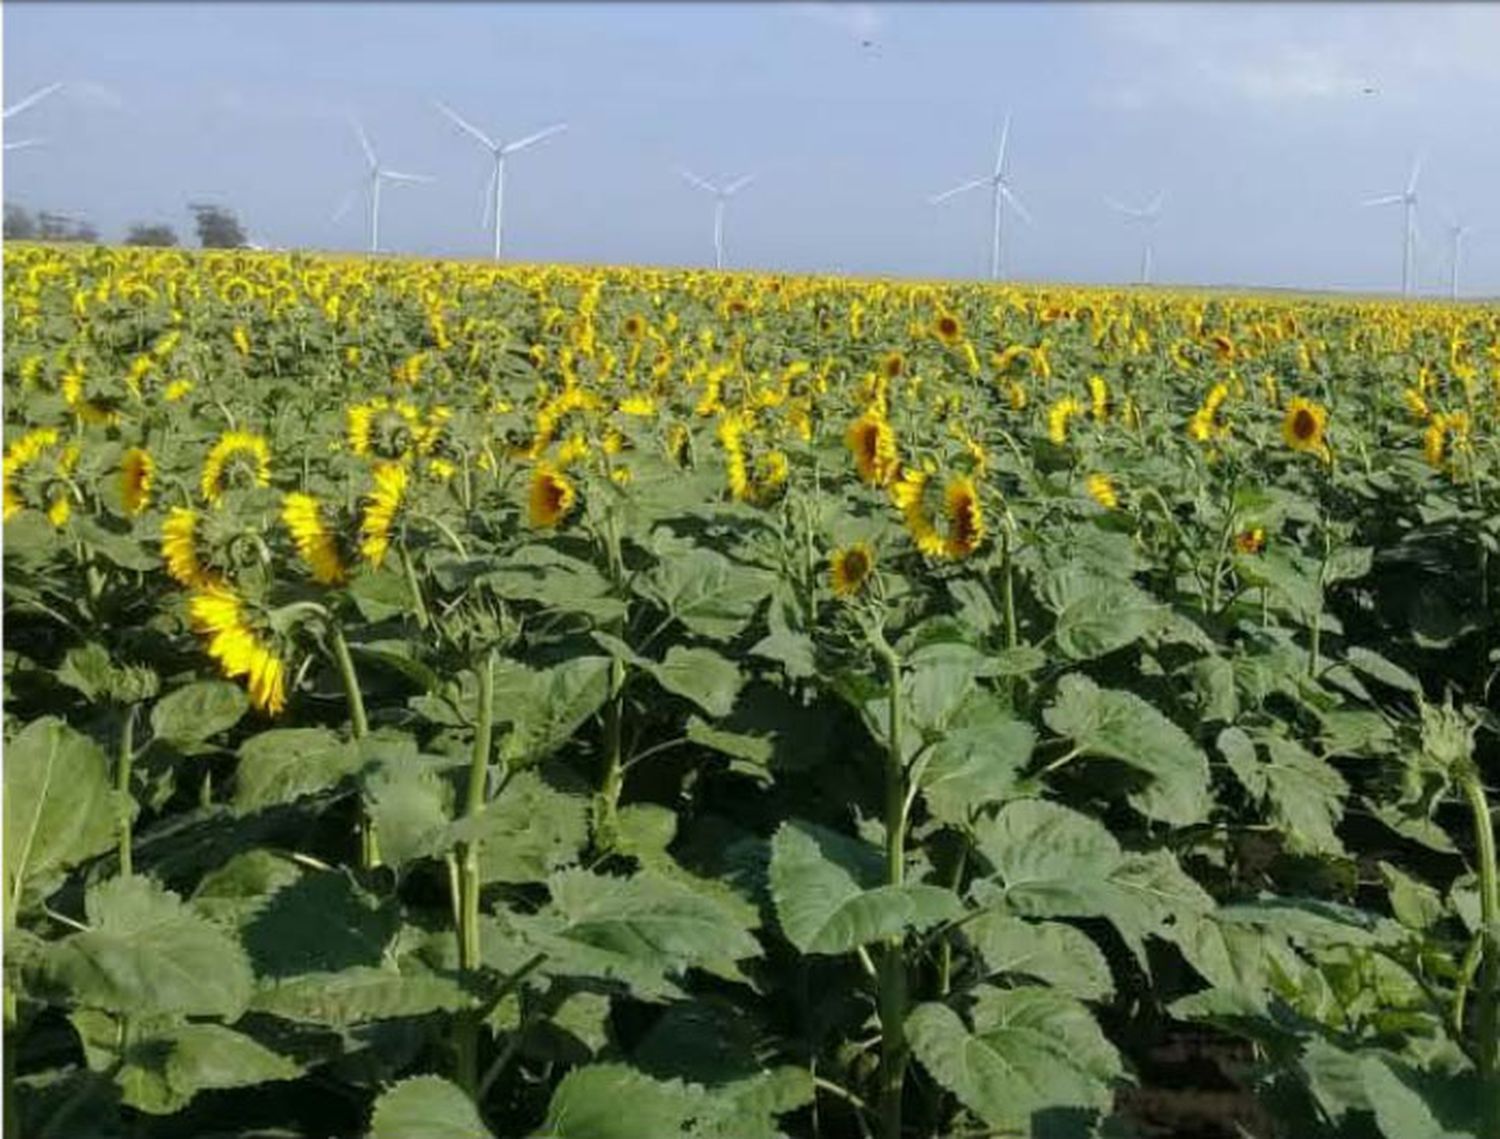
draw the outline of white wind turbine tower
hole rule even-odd
[[[4,109],[0,119],[6,120],[36,104],[62,88],[62,82],[55,82],[32,93],[11,106]],[[3,150],[19,149],[40,144],[44,140],[36,139],[4,141]]]
[[[502,213],[505,175],[505,161],[507,157],[567,129],[567,123],[556,124],[509,143],[498,143],[438,100],[435,104],[439,111],[490,151],[494,165],[485,198],[484,224],[489,224],[493,209],[493,258],[498,261],[501,255],[502,237]]]
[[[379,217],[381,194],[381,184],[383,180],[395,183],[430,183],[435,180],[429,176],[403,173],[382,167],[365,132],[357,120],[350,121],[367,160],[370,208],[370,253],[379,252]],[[342,217],[352,203],[354,192],[350,191],[334,214],[335,220]]]
[[[723,231],[725,211],[728,200],[756,178],[754,174],[748,174],[722,186],[715,186],[704,179],[682,168],[680,172],[683,178],[696,187],[714,195],[716,200],[715,207],[714,233],[715,263],[716,270],[723,270]]]
[[[1451,244],[1450,265],[1450,299],[1456,300],[1458,296],[1459,269],[1463,237],[1473,232],[1472,228],[1454,218],[1448,229]]]
[[[1414,161],[1406,189],[1402,192],[1363,201],[1362,206],[1381,206],[1399,203],[1403,205],[1404,219],[1402,273],[1402,295],[1409,295],[1413,285],[1413,264],[1417,234],[1415,213],[1417,202],[1416,187],[1422,163],[1420,154]]]
[[[1159,192],[1156,197],[1148,206],[1141,208],[1131,208],[1111,198],[1105,198],[1106,205],[1131,220],[1141,222],[1145,228],[1145,234],[1140,273],[1140,284],[1149,284],[1153,265],[1153,236],[1156,225],[1160,219],[1160,213],[1164,198],[1164,192]]]
[[[998,280],[1000,275],[1003,207],[1008,203],[1028,225],[1033,224],[1032,218],[1014,194],[1004,171],[1011,117],[1008,113],[1005,119],[993,172],[989,175],[963,183],[928,199],[929,204],[934,205],[967,191],[987,185],[991,187],[992,205],[992,240],[990,274],[991,280]]]

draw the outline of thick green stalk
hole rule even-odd
[[[131,782],[134,745],[134,725],[138,706],[131,704],[122,713],[116,768],[116,778],[117,808],[119,812],[119,872],[122,877],[130,877],[133,873],[132,832],[132,811]]]
[[[336,621],[329,621],[329,632],[333,653],[346,694],[353,738],[358,741],[368,734],[368,720],[352,657],[341,627]],[[360,848],[360,862],[362,869],[371,870],[380,864],[378,844],[373,826],[367,814],[361,811],[359,826]]]
[[[410,554],[403,540],[399,545],[399,559],[413,602],[417,622],[420,629],[425,630],[430,626],[430,616],[427,609],[420,581]]]
[[[1500,869],[1497,865],[1496,843],[1491,812],[1478,772],[1475,768],[1461,778],[1462,789],[1471,811],[1475,832],[1477,869],[1479,878],[1481,929],[1484,940],[1483,961],[1475,1005],[1475,1023],[1478,1037],[1477,1064],[1481,1087],[1481,1139],[1500,1139]]]
[[[1008,527],[1002,530],[1002,583],[1006,644],[1007,648],[1014,649],[1018,644],[1018,631],[1016,617],[1014,593],[1014,571],[1012,557],[1010,532]]]
[[[909,1056],[904,1024],[908,1009],[907,976],[903,938],[900,934],[887,939],[880,957],[878,977],[878,1006],[882,1043],[879,1096],[880,1132],[882,1139],[900,1139],[904,1077]],[[886,884],[899,887],[904,881],[904,843],[906,791],[902,749],[902,709],[900,663],[895,653],[882,639],[877,649],[885,667],[889,689],[889,729],[885,763]]]
[[[611,662],[608,701],[605,710],[605,761],[600,783],[596,825],[596,843],[601,850],[609,850],[616,839],[618,804],[623,790],[624,774],[623,751],[624,693],[626,670],[623,660],[615,659]]]
[[[479,813],[485,805],[487,779],[493,739],[495,649],[487,650],[478,671],[478,708],[463,817],[468,819]],[[481,960],[480,917],[481,883],[478,842],[462,843],[457,851],[458,917],[457,936],[460,968],[467,973],[478,969]],[[456,1081],[473,1097],[477,1097],[479,1083],[478,1062],[480,1024],[473,1014],[460,1014],[456,1027]]]

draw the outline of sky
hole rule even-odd
[[[46,140],[4,158],[4,200],[84,216],[115,241],[132,222],[165,220],[190,235],[189,201],[215,201],[236,210],[255,241],[268,246],[361,249],[369,243],[364,197],[335,221],[342,200],[365,187],[364,161],[348,117],[358,115],[386,166],[435,177],[433,184],[388,186],[381,205],[382,248],[407,255],[487,256],[481,209],[490,167],[486,152],[434,109],[440,99],[497,139],[516,138],[561,120],[570,128],[509,160],[504,211],[507,259],[601,264],[712,265],[713,199],[680,177],[683,166],[712,181],[757,176],[728,206],[725,242],[729,267],[929,278],[978,278],[988,271],[991,205],[985,188],[930,206],[929,196],[992,170],[1002,120],[1012,114],[1007,176],[1035,224],[1006,215],[1004,275],[1024,281],[1129,282],[1139,273],[1142,228],[1109,209],[1105,197],[1137,205],[1165,193],[1153,246],[1158,283],[1370,290],[1399,287],[1403,232],[1400,206],[1360,208],[1360,200],[1401,191],[1419,154],[1417,279],[1422,291],[1447,292],[1453,221],[1473,227],[1463,244],[1461,294],[1500,296],[1500,4],[771,3],[739,4],[41,3],[8,2],[2,10],[5,105],[54,80],[66,88],[5,122],[6,138]]]

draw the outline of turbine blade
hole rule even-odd
[[[336,223],[342,219],[347,214],[353,203],[358,190],[354,189],[350,189],[342,198],[331,216],[331,221]]]
[[[8,141],[3,144],[4,151],[16,150],[28,148],[45,144],[45,139],[28,139],[24,140]]]
[[[993,175],[998,179],[1002,172],[1006,152],[1011,119],[1011,113],[1007,112],[1004,122]]]
[[[928,198],[928,205],[936,205],[947,199],[972,189],[991,184],[992,178],[979,178],[964,183]]]
[[[405,173],[391,170],[380,170],[378,173],[380,177],[396,182],[417,183],[431,183],[436,180],[431,176]]]
[[[1406,189],[1406,194],[1410,195],[1415,193],[1419,176],[1423,162],[1423,156],[1419,154],[1415,159],[1413,165]]]
[[[4,109],[2,117],[6,119],[34,105],[61,88],[64,83],[56,82],[40,89],[25,97],[10,107]]]
[[[373,168],[378,167],[378,160],[366,133],[357,119],[351,116],[350,121],[359,142],[369,165]]]
[[[706,191],[717,195],[720,191],[714,186],[705,180],[685,169],[680,169],[679,172],[683,178],[695,186]]]
[[[734,194],[755,180],[756,174],[745,175],[724,187],[723,193],[726,197]]]
[[[1001,182],[999,190],[1004,199],[1015,209],[1027,225],[1035,225],[1034,220],[1011,190]]]
[[[562,123],[550,126],[514,142],[507,144],[501,148],[501,153],[506,155],[517,152],[545,139],[568,129],[568,124]]]
[[[434,100],[434,104],[438,110],[460,128],[491,150],[496,149],[496,144],[480,129],[465,120],[454,111],[441,101]]]
[[[1359,203],[1362,207],[1380,206],[1399,203],[1404,200],[1404,195],[1400,194],[1391,194]]]

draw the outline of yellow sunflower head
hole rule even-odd
[[[1266,534],[1263,527],[1253,527],[1242,531],[1235,535],[1235,547],[1242,554],[1256,554],[1263,550],[1266,542]]]
[[[885,418],[875,411],[869,411],[853,422],[846,432],[846,444],[853,456],[861,479],[869,486],[888,486],[895,477],[899,468],[899,456],[894,433]]]
[[[1109,475],[1102,473],[1094,473],[1086,477],[1085,484],[1087,492],[1092,499],[1106,510],[1112,510],[1117,508],[1119,504],[1118,493]]]
[[[967,475],[958,475],[949,480],[944,492],[944,511],[948,530],[943,549],[948,557],[958,559],[972,554],[982,542],[987,531],[976,486]]]
[[[830,574],[832,589],[835,595],[842,598],[852,597],[862,590],[872,575],[875,564],[874,552],[868,543],[861,541],[835,551],[830,558]]]
[[[933,324],[933,333],[944,344],[950,346],[957,344],[963,339],[964,333],[962,322],[956,314],[946,311],[939,314]]]
[[[559,470],[545,463],[538,463],[534,470],[528,497],[528,516],[531,526],[539,528],[554,528],[564,521],[576,503],[577,491],[571,480]]]
[[[264,437],[250,432],[231,430],[222,434],[206,458],[200,476],[200,490],[204,499],[213,504],[217,504],[231,485],[240,480],[258,486],[268,486],[270,481],[270,448]]]
[[[1302,397],[1296,397],[1289,401],[1282,423],[1282,437],[1287,446],[1295,451],[1313,454],[1327,462],[1330,454],[1326,438],[1328,411],[1324,406]]]
[[[123,505],[129,514],[136,515],[144,511],[149,503],[150,494],[154,481],[156,466],[154,459],[145,448],[135,447],[126,451],[121,462],[121,493]]]
[[[291,534],[299,555],[308,566],[314,579],[320,583],[332,585],[342,583],[348,577],[336,538],[325,524],[318,501],[314,496],[301,492],[294,492],[284,496],[282,518]]]
[[[360,553],[372,564],[378,567],[383,561],[389,549],[391,533],[396,516],[404,500],[409,478],[406,466],[396,462],[385,462],[376,466],[373,473],[375,487],[366,499],[365,510],[360,529]]]

